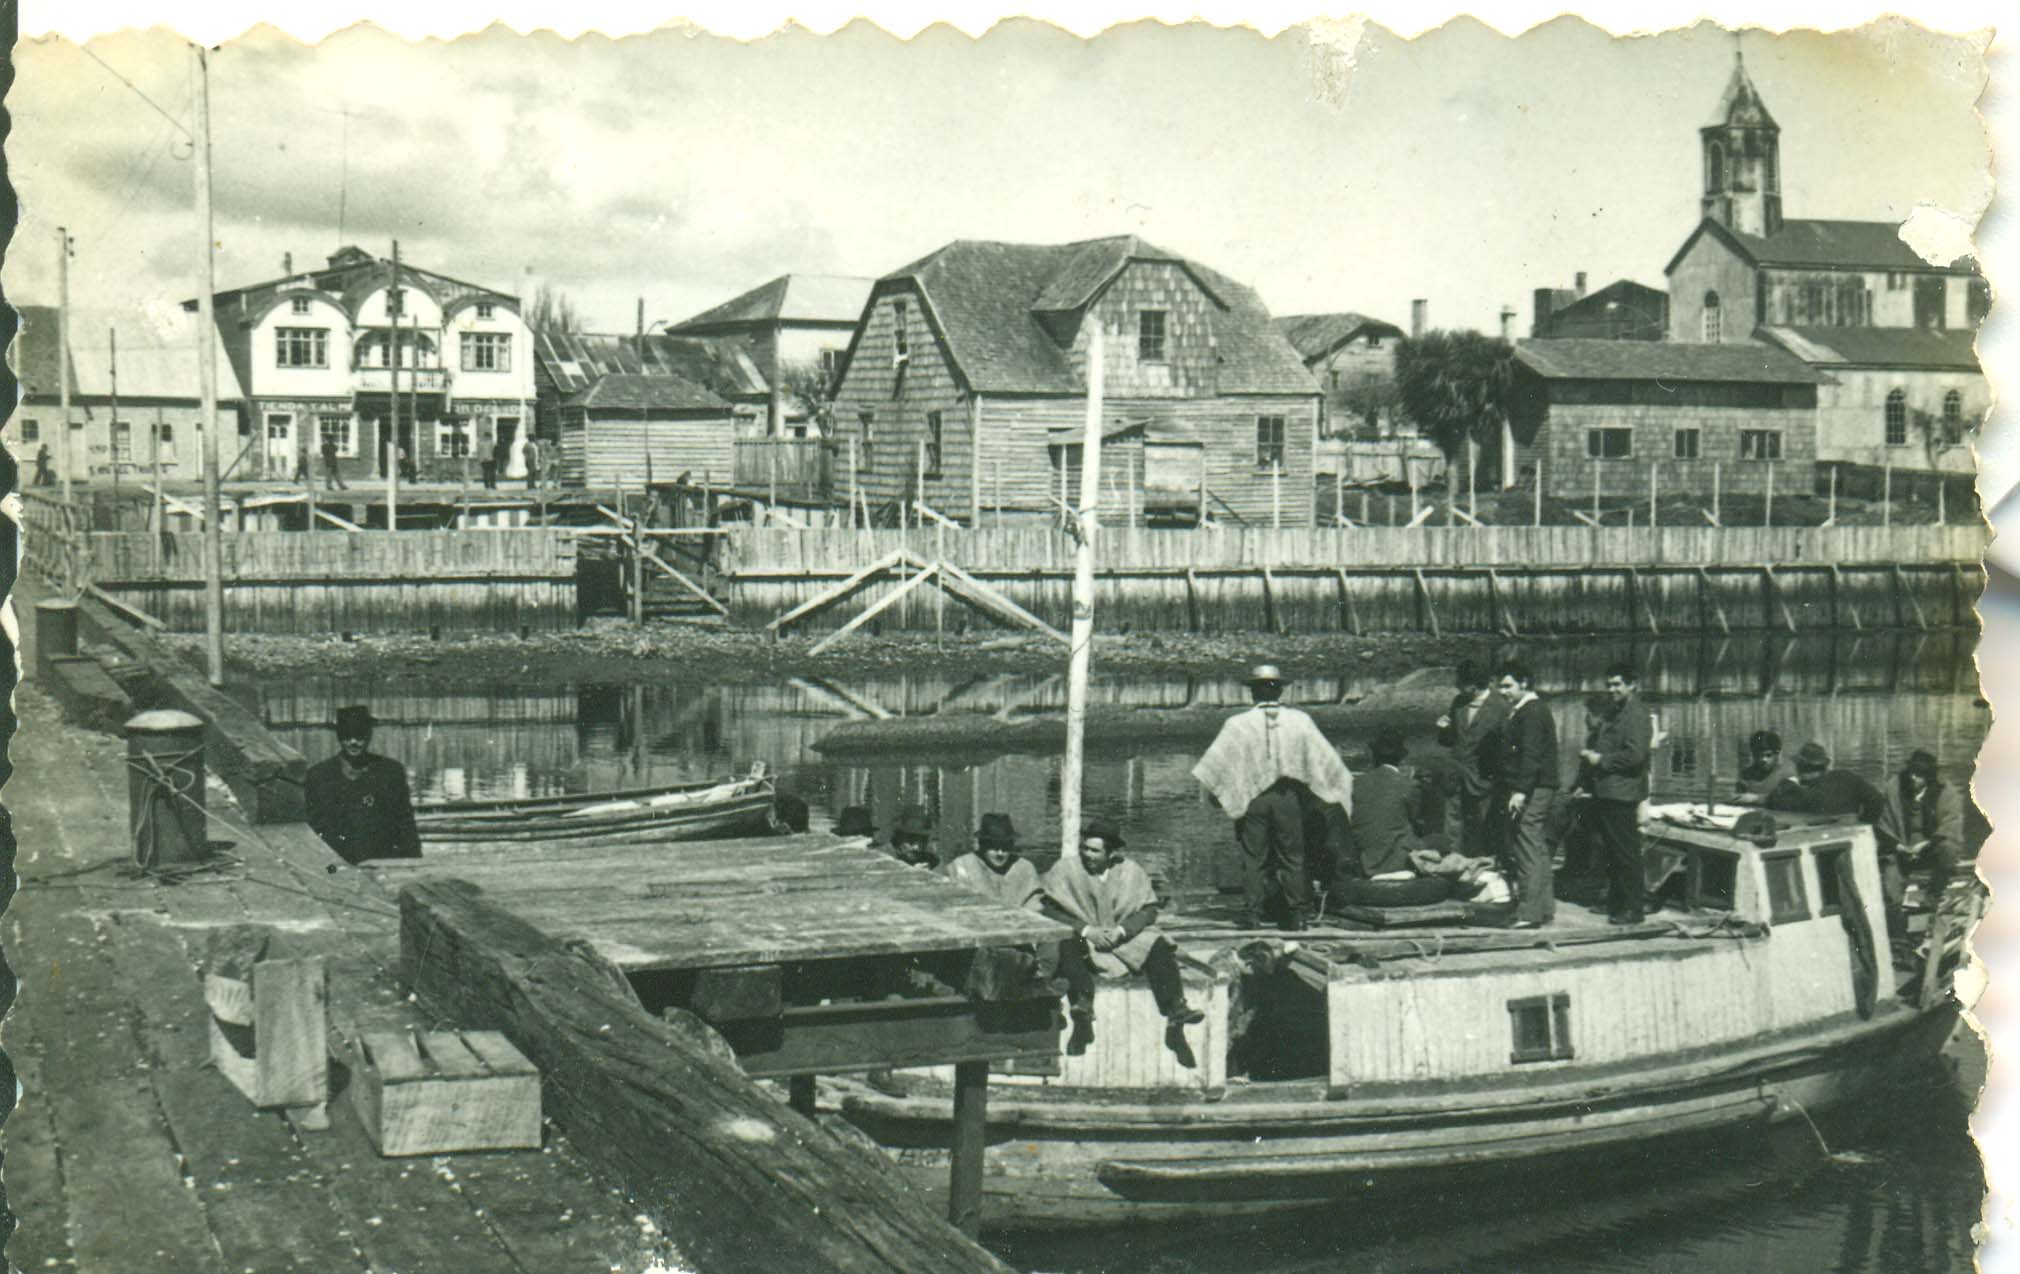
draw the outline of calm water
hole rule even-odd
[[[1075,1240],[1065,1248],[1030,1242],[1010,1252],[1026,1268],[1097,1271],[1553,1270],[1969,1271],[1971,1226],[1982,1190],[1977,1158],[1954,1102],[1940,1092],[1903,1096],[1882,1125],[1825,1130],[1835,1157],[1822,1159],[1811,1135],[1795,1148],[1663,1164],[1654,1183],[1573,1183],[1526,1200],[1428,1200],[1426,1216],[1369,1218],[1329,1214],[1181,1233]],[[945,850],[964,850],[980,813],[1007,811],[1028,842],[1042,843],[1059,816],[1056,755],[964,756],[958,764],[883,756],[824,758],[811,744],[851,718],[964,712],[1015,715],[1062,706],[1064,686],[1048,676],[950,676],[928,667],[878,678],[709,683],[684,680],[672,665],[662,677],[633,684],[514,685],[389,678],[367,683],[296,677],[261,687],[262,711],[275,730],[314,759],[332,750],[328,723],[339,703],[368,702],[381,723],[374,746],[408,765],[418,800],[591,791],[717,777],[765,760],[813,809],[819,827],[845,804],[867,804],[885,828],[902,802],[919,801],[935,812]],[[1789,749],[1821,739],[1841,763],[1879,780],[1919,746],[1935,750],[1952,782],[1965,782],[1988,725],[1965,636],[1888,637],[1588,643],[1535,656],[1563,738],[1581,737],[1584,696],[1611,659],[1630,658],[1670,738],[1656,759],[1657,785],[1678,792],[1729,791],[1745,737],[1759,727],[1779,730]],[[1087,761],[1086,808],[1121,819],[1134,852],[1183,903],[1239,886],[1228,825],[1188,776],[1203,738],[1092,750]],[[1147,709],[1244,703],[1244,690],[1231,677],[1103,677],[1098,672],[1092,700]],[[1319,703],[1355,698],[1376,686],[1348,667],[1301,671],[1293,697]]]

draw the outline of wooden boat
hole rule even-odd
[[[633,839],[698,840],[774,832],[775,785],[766,766],[759,762],[745,778],[553,797],[452,802],[423,805],[416,808],[416,819],[423,843]]]
[[[1932,1060],[1956,1021],[1947,978],[1976,910],[1976,895],[1959,890],[1934,920],[1912,974],[1898,978],[1890,956],[1874,835],[1862,823],[1786,820],[1770,845],[1674,809],[1648,824],[1653,880],[1668,876],[1665,907],[1639,926],[1620,927],[1568,901],[1545,930],[1516,931],[1443,924],[1263,937],[1178,918],[1166,920],[1205,1021],[1187,1032],[1199,1066],[1181,1070],[1163,1044],[1164,1024],[1142,982],[1102,984],[1096,998],[1096,1042],[1082,1057],[1062,1056],[1057,1074],[992,1076],[983,1215],[992,1226],[1099,1224],[1210,1217],[1324,1203],[1373,1206],[1393,1192],[1482,1183],[1574,1165],[1581,1174],[1662,1153],[1657,1143],[1723,1136],[1813,1116],[1882,1093],[1906,1070]],[[842,1112],[933,1189],[946,1179],[950,1102],[945,1075],[915,1070],[877,1084],[830,1080]]]

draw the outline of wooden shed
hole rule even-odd
[[[687,473],[693,481],[725,480],[733,469],[737,420],[734,405],[716,393],[682,377],[668,374],[619,373],[604,376],[562,402],[560,412],[561,481],[565,486],[599,488],[621,484],[672,481]]]

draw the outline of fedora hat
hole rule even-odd
[[[370,733],[377,724],[368,707],[363,705],[349,705],[337,709],[333,725],[338,738],[354,737]]]
[[[842,809],[838,814],[833,830],[836,835],[848,837],[857,836],[874,836],[875,830],[871,812],[867,806],[859,805],[852,805]]]
[[[1253,666],[1243,683],[1251,686],[1261,684],[1282,686],[1289,684],[1291,679],[1285,677],[1276,664],[1264,662]]]
[[[1816,741],[1811,741],[1804,744],[1796,754],[1795,761],[1798,770],[1811,771],[1828,769],[1831,763],[1831,757],[1824,745]]]
[[[1112,819],[1104,817],[1097,817],[1086,822],[1083,826],[1082,841],[1100,840],[1105,848],[1111,851],[1120,851],[1126,844],[1118,824]]]
[[[1017,834],[1010,816],[999,812],[983,813],[975,835],[975,841],[978,848],[999,847],[1013,849],[1017,846]]]
[[[927,837],[933,833],[934,823],[925,806],[920,804],[908,804],[901,807],[891,831],[891,836]]]

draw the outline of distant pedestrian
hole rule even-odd
[[[1615,925],[1640,924],[1644,918],[1646,884],[1637,808],[1649,793],[1649,765],[1653,732],[1651,717],[1638,696],[1635,671],[1624,663],[1608,668],[1605,684],[1611,710],[1596,721],[1580,754],[1592,797],[1588,815],[1608,877],[1608,918]]]
[[[1513,928],[1532,929],[1547,925],[1554,917],[1553,852],[1546,835],[1551,811],[1561,779],[1555,724],[1547,706],[1535,693],[1533,669],[1519,660],[1503,666],[1496,688],[1511,708],[1504,728],[1499,781],[1499,811],[1505,820],[1507,846],[1517,880],[1518,908]]]
[[[524,443],[522,452],[525,469],[525,485],[528,490],[536,488],[539,483],[542,447],[536,437],[528,436]]]
[[[1309,801],[1335,805],[1342,819],[1352,813],[1352,777],[1338,753],[1305,713],[1280,702],[1288,680],[1275,664],[1255,665],[1246,681],[1254,706],[1228,720],[1192,772],[1234,823],[1235,837],[1244,857],[1245,927],[1260,928],[1276,910],[1276,923],[1284,930],[1303,929],[1311,917],[1306,828]]]
[[[36,470],[34,477],[34,485],[39,486],[53,485],[54,477],[51,466],[51,454],[49,446],[45,443],[40,445],[35,457]]]
[[[497,479],[503,479],[509,477],[509,464],[511,448],[511,441],[508,437],[500,435],[495,441],[492,450],[492,461],[494,474]]]
[[[404,767],[398,762],[368,750],[375,724],[368,707],[348,706],[337,710],[335,724],[339,753],[310,767],[305,774],[305,822],[346,861],[353,864],[373,859],[421,857],[421,848]]]
[[[325,436],[322,441],[320,451],[323,470],[324,489],[343,490],[348,489],[339,470],[337,445],[333,438]]]

